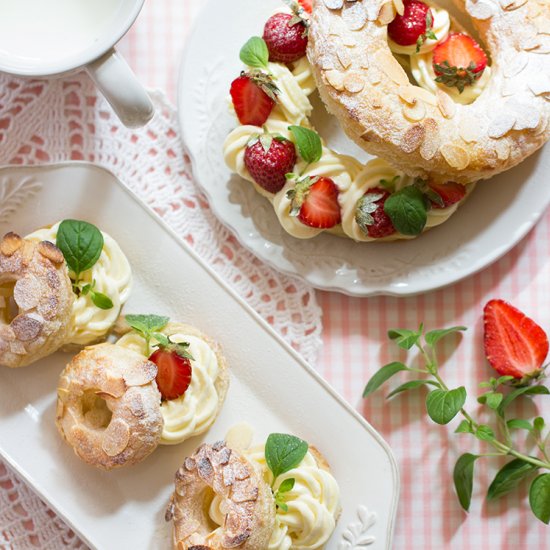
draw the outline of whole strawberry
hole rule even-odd
[[[265,25],[264,29],[263,38],[267,45],[269,52],[269,60],[273,62],[291,63],[305,56],[308,42],[307,33],[308,29],[303,19],[295,15],[283,13],[278,13],[269,18]]]
[[[254,181],[261,187],[270,193],[277,193],[283,188],[286,182],[285,175],[293,170],[297,158],[294,144],[290,141],[283,138],[264,133],[262,136],[258,136],[249,143],[245,149],[244,160],[245,165]]]
[[[484,347],[486,356],[490,364],[500,375],[513,377],[523,383],[542,375],[544,362],[548,354],[549,344],[547,336],[543,329],[519,310],[504,300],[490,300],[484,308]]]
[[[388,191],[378,187],[368,189],[362,198],[357,202],[355,219],[362,231],[368,236],[372,238],[381,238],[389,236],[396,232],[395,228],[391,220],[384,210],[384,205],[387,199],[391,195]]]
[[[403,46],[407,46],[417,44],[417,52],[427,38],[437,39],[433,32],[433,14],[429,6],[423,2],[416,0],[404,1],[404,11],[403,15],[397,14],[393,21],[388,26],[388,35],[395,43]]]

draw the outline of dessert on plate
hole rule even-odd
[[[70,349],[103,340],[112,328],[130,294],[132,283],[131,269],[128,260],[114,239],[91,224],[78,220],[64,220],[51,226],[40,229],[23,238],[13,233],[8,233],[0,243],[0,365],[11,367],[25,366],[62,348]]]
[[[466,2],[466,11],[482,41],[475,40],[447,11],[431,1],[409,0],[317,0],[312,4],[303,0],[278,11],[266,21],[262,38],[252,37],[240,52],[246,69],[231,85],[232,106],[240,124],[224,143],[224,158],[229,168],[254,184],[255,188],[272,202],[279,221],[286,231],[297,238],[312,238],[324,230],[359,241],[407,239],[449,219],[477,182],[514,166],[541,147],[550,137],[550,12],[547,0],[511,2]],[[364,165],[327,147],[321,137],[312,134],[310,94],[317,88],[329,111],[336,116],[349,137],[370,153],[381,157]]]
[[[306,56],[309,39],[309,14],[300,4],[290,2],[290,7],[281,9],[267,20],[262,38],[252,37],[241,50],[241,58],[247,68],[231,85],[232,105],[240,125],[230,133],[224,144],[224,158],[229,168],[254,185],[258,192],[270,200],[280,223],[287,232],[297,238],[310,238],[326,231],[358,241],[391,240],[415,237],[424,231],[445,222],[452,215],[473,189],[473,185],[466,186],[453,181],[413,178],[379,157],[363,164],[353,158],[330,149],[312,127],[310,120],[313,110],[309,96],[316,90],[313,69]],[[474,85],[478,89],[484,84],[477,80]],[[350,80],[347,85],[354,88]]]
[[[550,137],[550,4],[547,0],[475,1],[455,2],[457,9],[469,19],[481,43],[464,31],[457,21],[435,3],[416,0],[317,0],[309,24],[308,55],[320,93],[329,111],[337,117],[349,137],[371,154],[379,155],[409,175],[435,181],[450,180],[466,184],[491,177],[516,165],[540,148]]]
[[[75,295],[70,324],[70,333],[63,345],[68,349],[75,349],[104,340],[113,327],[130,295],[132,287],[132,273],[130,263],[116,241],[107,233],[99,230],[89,223],[76,220],[65,220],[46,227],[42,228],[25,237],[33,241],[48,241],[56,244],[64,250]],[[81,258],[75,257],[73,252],[78,241],[84,254]],[[84,250],[86,245],[90,245],[90,249]],[[90,250],[95,254],[90,257]]]
[[[254,447],[231,442],[231,433],[225,441],[201,445],[191,457],[187,457],[175,477],[175,488],[166,515],[167,521],[173,521],[174,548],[182,549],[199,548],[245,548],[251,550],[287,550],[295,548],[323,549],[333,533],[341,510],[339,488],[327,462],[319,451],[295,436],[284,434],[271,434],[264,444]]]
[[[169,322],[169,318],[155,315],[126,315],[126,327],[119,326],[118,330],[128,331],[114,344],[108,343],[89,346],[76,355],[61,374],[58,385],[56,422],[60,434],[73,449],[76,455],[88,464],[107,470],[134,464],[143,460],[161,444],[176,444],[208,430],[219,414],[228,389],[229,377],[225,360],[217,344],[191,326]]]

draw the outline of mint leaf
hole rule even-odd
[[[91,299],[94,305],[99,308],[103,310],[107,310],[112,309],[114,305],[111,299],[106,295],[102,293],[91,290]]]
[[[288,492],[292,490],[295,484],[295,479],[293,478],[289,478],[284,480],[283,481],[279,486],[278,491],[278,493],[284,493]]]
[[[460,456],[454,468],[453,477],[454,483],[458,498],[463,510],[468,511],[470,506],[473,487],[473,480],[474,466],[475,462],[479,456],[467,453]]]
[[[406,350],[410,350],[413,346],[417,344],[421,336],[423,330],[423,326],[421,325],[418,331],[414,331],[406,329],[392,329],[388,331],[388,337],[396,342],[399,347]]]
[[[519,388],[513,391],[506,396],[503,400],[498,409],[499,416],[504,416],[505,409],[518,397],[522,395],[550,395],[550,390],[546,386],[542,385],[536,385],[534,386],[530,386]]]
[[[447,329],[435,330],[426,333],[425,338],[427,344],[432,347],[436,345],[441,339],[451,334],[462,331],[466,331],[468,327],[461,326],[452,327]]]
[[[426,403],[428,414],[432,420],[438,424],[443,425],[449,423],[458,413],[465,403],[467,394],[464,386],[448,391],[437,389],[430,392],[427,396]]]
[[[529,500],[531,508],[534,514],[539,520],[548,525],[550,522],[550,474],[542,474],[535,479],[531,485],[529,495]]]
[[[503,496],[513,489],[527,476],[538,469],[537,467],[518,458],[513,460],[500,469],[488,489],[487,496],[487,500],[494,500]]]
[[[378,371],[374,374],[367,384],[364,390],[363,395],[364,399],[366,397],[375,391],[384,383],[397,373],[401,371],[410,370],[407,366],[402,363],[398,362],[393,362],[384,366]]]
[[[280,475],[289,471],[298,466],[304,458],[309,448],[308,443],[292,435],[275,433],[269,435],[265,447],[265,456],[267,464],[272,472],[275,479]]]
[[[532,431],[533,427],[529,421],[521,419],[511,419],[506,422],[508,429],[521,429],[526,430],[530,433]]]
[[[320,137],[315,131],[299,126],[290,126],[289,129],[293,135],[301,158],[307,163],[310,164],[319,161],[322,155],[322,145]]]
[[[489,426],[485,425],[479,425],[475,433],[475,436],[479,439],[483,441],[491,441],[495,439],[495,435],[494,432]]]
[[[534,419],[533,424],[535,431],[540,432],[545,429],[545,421],[542,417],[538,417]]]
[[[169,321],[169,317],[150,314],[145,315],[139,314],[129,314],[125,316],[126,322],[135,330],[145,336],[146,334],[151,335],[151,333],[156,332],[164,328]]]
[[[473,434],[474,432],[473,428],[470,422],[468,422],[470,421],[463,419],[455,431],[455,433],[468,433]]]
[[[478,397],[477,401],[481,404],[487,404],[491,409],[496,410],[498,409],[504,397],[502,393],[490,391]]]
[[[415,389],[427,385],[431,385],[440,388],[440,385],[436,382],[429,380],[412,380],[401,385],[388,394],[386,398],[389,399],[394,396],[405,391]]]
[[[86,271],[95,265],[101,254],[104,244],[104,240],[102,235],[98,228],[88,222],[77,220],[68,219],[61,222],[58,229],[56,239],[56,246],[61,250],[69,268],[75,275],[78,281],[79,276],[82,272]]]
[[[384,210],[391,220],[396,230],[404,235],[416,236],[422,233],[427,221],[427,208],[425,199],[421,191],[414,186],[407,186],[389,196],[384,203]]]
[[[240,60],[246,65],[253,68],[268,68],[269,52],[266,42],[261,37],[251,37],[240,50]]]

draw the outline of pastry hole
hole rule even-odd
[[[211,487],[206,486],[203,492],[202,507],[203,525],[206,525],[206,531],[211,532],[224,525],[225,517],[224,511],[220,514],[224,517],[219,517],[221,505],[220,502],[220,497],[216,495]]]
[[[0,284],[0,320],[9,325],[13,319],[18,315],[19,311],[18,305],[16,303],[14,297],[14,289],[16,282],[16,280]]]
[[[85,391],[81,399],[82,414],[87,425],[94,429],[106,429],[110,424],[112,417],[112,413],[107,404],[106,400],[96,394],[99,390],[93,389]]]

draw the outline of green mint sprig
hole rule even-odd
[[[283,474],[295,468],[302,462],[308,451],[309,447],[308,443],[295,436],[284,434],[275,433],[269,435],[265,447],[265,454],[266,462],[273,475],[272,490],[274,495],[276,506],[285,512],[289,511],[285,501],[286,497],[285,495],[292,490],[295,484],[295,478],[288,478],[282,481],[277,491],[273,491],[273,488],[278,477]]]
[[[107,310],[113,307],[113,301],[107,296],[94,290],[95,280],[90,284],[84,284],[81,280],[81,274],[93,267],[98,261],[104,246],[104,239],[100,229],[86,221],[68,219],[61,222],[58,229],[56,239],[56,245],[61,251],[69,269],[72,274],[71,279],[74,293],[78,295],[85,295],[90,294],[92,301],[98,308]]]
[[[384,203],[384,210],[392,222],[396,230],[404,235],[415,236],[419,235],[424,229],[427,222],[427,215],[429,206],[425,195],[414,184],[403,188],[391,194]]]
[[[269,53],[266,42],[260,37],[255,36],[249,39],[240,50],[240,60],[249,67],[257,69],[268,69]]]
[[[162,316],[151,314],[127,314],[125,319],[129,326],[144,338],[146,342],[146,355],[149,356],[151,352],[150,347],[150,342],[152,338],[154,338],[161,342],[167,337],[159,332],[161,330],[167,325],[170,319],[166,316]]]
[[[532,421],[515,418],[507,418],[509,407],[518,398],[528,395],[550,395],[550,390],[542,384],[515,388],[505,386],[513,377],[505,376],[479,384],[486,391],[478,397],[478,402],[495,415],[495,427],[478,422],[465,408],[467,392],[465,387],[449,388],[441,377],[436,352],[436,345],[449,335],[465,331],[466,327],[454,327],[426,332],[421,324],[418,330],[399,329],[389,331],[388,335],[401,349],[408,350],[417,349],[421,366],[412,367],[400,362],[393,362],[384,366],[372,376],[365,388],[363,396],[367,397],[400,371],[415,374],[415,379],[402,384],[388,394],[389,398],[406,391],[425,386],[429,391],[426,397],[426,407],[429,417],[438,424],[448,424],[460,413],[463,419],[454,433],[469,434],[492,447],[492,452],[479,454],[465,453],[457,460],[453,474],[454,485],[460,504],[465,511],[469,510],[472,496],[475,464],[480,458],[508,456],[513,459],[498,471],[487,491],[487,500],[497,499],[510,492],[529,477],[539,474],[530,484],[529,499],[532,512],[541,522],[550,524],[550,433],[543,418],[537,417]],[[525,430],[532,436],[537,448],[537,456],[533,456],[517,448],[512,436],[512,430]]]
[[[426,31],[418,37],[416,44],[416,53],[420,53],[419,52],[422,46],[428,39],[437,40],[437,36],[433,30],[433,17],[431,11],[432,10],[428,10],[425,21],[426,25]]]

